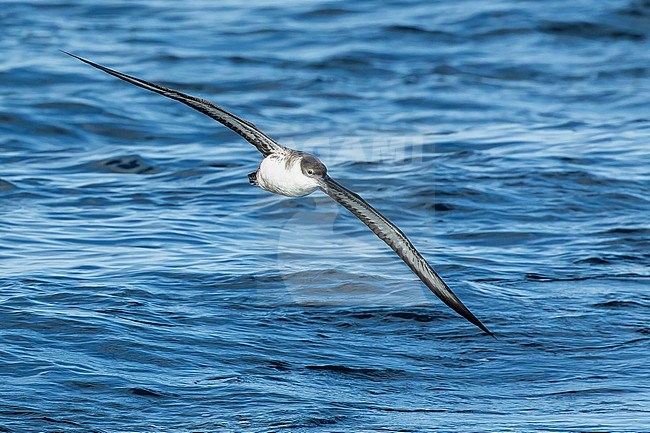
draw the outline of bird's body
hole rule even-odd
[[[356,216],[366,225],[398,255],[431,291],[448,306],[489,335],[493,335],[469,310],[457,297],[417,250],[402,231],[358,195],[344,187],[330,177],[324,164],[313,155],[288,148],[277,143],[251,123],[204,99],[197,98],[169,88],[118,72],[72,54],[66,53],[96,68],[127,82],[178,101],[212,118],[237,133],[257,148],[264,157],[257,170],[249,175],[249,182],[273,193],[291,197],[306,196],[319,189],[332,198]]]
[[[256,184],[267,191],[289,197],[300,197],[308,195],[315,191],[319,188],[319,183],[314,179],[304,174],[301,167],[301,164],[305,157],[314,157],[306,153],[290,150],[287,152],[270,154],[263,159],[256,173]]]

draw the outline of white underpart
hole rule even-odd
[[[257,176],[257,180],[260,187],[271,192],[282,195],[292,197],[298,197],[307,195],[318,189],[318,181],[303,174],[300,165],[300,158],[291,158],[287,155],[271,154],[262,161],[258,170]],[[288,159],[294,159],[287,165]]]

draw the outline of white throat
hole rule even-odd
[[[319,186],[317,180],[304,175],[301,168],[301,156],[294,154],[272,154],[263,159],[259,167],[257,174],[257,181],[259,186],[268,191],[278,194],[290,197],[300,197],[313,193]]]

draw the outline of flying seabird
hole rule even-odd
[[[62,52],[124,81],[180,102],[212,118],[238,134],[254,146],[264,157],[257,170],[248,175],[249,183],[273,193],[291,197],[300,197],[308,195],[319,189],[350,211],[366,225],[398,255],[431,291],[449,307],[487,334],[494,336],[470,311],[451,290],[418,251],[404,233],[396,226],[358,195],[344,187],[329,176],[326,166],[316,157],[308,153],[288,148],[279,144],[262,132],[253,124],[208,101],[150,82],[116,71],[70,53]]]

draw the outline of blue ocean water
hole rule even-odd
[[[23,2],[9,0],[0,11],[0,432],[201,432],[650,431],[650,4],[647,0],[517,1],[291,1],[69,1]],[[177,103],[121,82],[58,52],[61,48],[130,74],[211,100],[250,120],[281,143],[316,154],[328,165],[331,175],[367,199],[402,228],[463,301],[499,338],[491,339],[441,304],[391,251],[360,222],[319,192],[302,199],[281,198],[249,185],[246,175],[256,169],[261,157],[251,145],[212,120]]]

